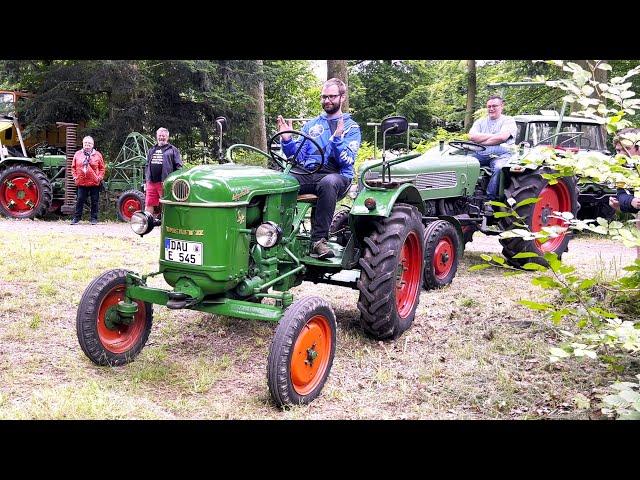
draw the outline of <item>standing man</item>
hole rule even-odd
[[[476,152],[472,155],[479,160],[481,166],[491,166],[492,174],[487,189],[488,200],[498,200],[498,195],[500,170],[514,153],[509,146],[514,144],[517,132],[517,127],[515,121],[511,116],[503,115],[504,100],[499,96],[495,95],[489,97],[486,104],[488,116],[474,122],[469,132],[469,139],[474,142],[487,147],[483,152]],[[485,211],[492,212],[491,206],[487,204]]]
[[[146,180],[145,193],[145,211],[153,214],[157,217],[160,212],[161,208],[159,200],[162,195],[162,185],[167,176],[173,172],[183,167],[181,156],[179,149],[168,142],[169,138],[169,132],[166,128],[162,127],[156,131],[157,144],[152,147],[148,152],[145,167],[145,176]]]
[[[354,174],[354,164],[361,141],[360,127],[349,115],[341,111],[347,90],[345,83],[337,78],[331,78],[324,83],[320,98],[324,113],[304,124],[301,131],[316,141],[324,152],[324,163],[319,172],[312,175],[291,174],[300,182],[299,194],[314,194],[318,196],[311,235],[311,256],[323,259],[334,257],[335,253],[328,247],[329,229],[337,201],[345,195],[351,184]],[[303,148],[298,155],[297,160],[305,169],[314,169],[321,160],[322,156],[311,142],[306,141]],[[295,153],[303,138],[294,141],[289,134],[283,134],[281,143],[284,154],[289,157]],[[279,131],[292,130],[292,123],[287,123],[280,114],[277,118]]]
[[[100,152],[94,149],[94,139],[90,136],[83,137],[83,148],[75,153],[72,162],[72,175],[77,186],[77,199],[74,217],[72,219],[71,224],[74,225],[78,223],[82,217],[84,206],[89,195],[91,199],[90,214],[90,224],[97,224],[98,218],[99,193],[105,173],[105,166],[103,157]]]

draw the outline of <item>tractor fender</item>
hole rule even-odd
[[[357,196],[350,211],[351,216],[367,216],[388,217],[396,203],[403,203],[413,205],[418,208],[422,216],[426,214],[424,203],[417,188],[411,182],[400,186],[394,189],[376,189],[376,190],[364,188]],[[370,211],[365,205],[365,201],[370,198],[375,200],[376,206]]]
[[[44,162],[41,160],[25,157],[8,157],[1,161],[0,162],[0,170],[4,170],[3,169],[13,165],[17,165],[22,164],[32,166],[40,166]]]

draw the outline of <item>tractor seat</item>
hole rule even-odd
[[[315,204],[316,203],[318,198],[316,195],[312,194],[301,194],[303,195],[298,195],[297,200],[298,202]]]

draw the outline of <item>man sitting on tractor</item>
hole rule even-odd
[[[500,174],[501,169],[515,152],[508,147],[514,144],[517,132],[517,126],[512,116],[502,115],[504,101],[501,96],[493,95],[488,98],[486,105],[489,115],[474,122],[469,132],[469,139],[474,142],[487,147],[484,151],[474,153],[473,156],[479,160],[481,166],[491,166],[492,174],[487,189],[488,200],[498,200],[498,194]],[[487,204],[486,208],[488,213],[492,212],[492,208]]]
[[[360,126],[347,114],[342,112],[342,107],[347,91],[345,83],[335,77],[324,82],[321,94],[321,103],[324,113],[304,124],[301,131],[313,138],[321,147],[325,154],[326,161],[317,173],[310,175],[299,175],[294,172],[290,172],[300,183],[299,194],[315,194],[318,198],[311,230],[312,256],[323,259],[334,257],[334,253],[327,244],[329,229],[337,201],[347,193],[354,175],[354,164],[361,141]],[[322,156],[310,142],[305,142],[297,156],[298,163],[307,170],[313,170],[321,160]],[[303,140],[294,141],[289,134],[282,134],[282,150],[287,157],[294,155]],[[292,123],[287,123],[280,114],[277,120],[280,133],[292,129]]]

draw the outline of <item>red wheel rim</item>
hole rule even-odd
[[[0,187],[0,201],[5,210],[11,212],[15,212],[16,216],[27,214],[37,207],[39,203],[40,194],[40,190],[36,181],[28,174],[18,172],[7,176]]]
[[[439,279],[445,279],[449,274],[455,261],[455,248],[453,243],[449,237],[443,237],[437,245],[434,252],[433,261],[435,276]]]
[[[129,325],[121,324],[117,324],[115,329],[109,329],[105,323],[105,318],[109,309],[114,309],[120,301],[124,300],[125,285],[118,285],[108,292],[99,307],[97,322],[97,331],[100,341],[105,349],[115,354],[125,353],[132,348],[143,334],[146,320],[146,309],[143,302],[137,300],[138,312],[135,314],[133,323]]]
[[[557,226],[566,227],[567,223],[564,220],[550,217],[554,211],[563,212],[572,212],[571,198],[568,187],[561,180],[553,185],[547,185],[539,195],[540,199],[534,206],[531,223],[533,232],[538,232],[544,227]],[[535,239],[535,244],[538,249],[543,252],[554,252],[562,243],[566,234],[564,233],[554,238],[549,238],[544,244]]]
[[[419,291],[421,280],[421,269],[423,250],[417,234],[412,230],[407,237],[402,247],[396,278],[396,306],[398,313],[401,318],[406,318],[413,310]]]
[[[304,325],[297,338],[292,351],[290,366],[290,374],[293,388],[298,395],[306,395],[312,392],[321,381],[328,367],[332,345],[332,333],[328,319],[322,315],[315,315]]]
[[[127,197],[121,204],[120,212],[124,219],[130,220],[132,215],[134,212],[142,210],[141,202],[137,198],[131,197]]]

